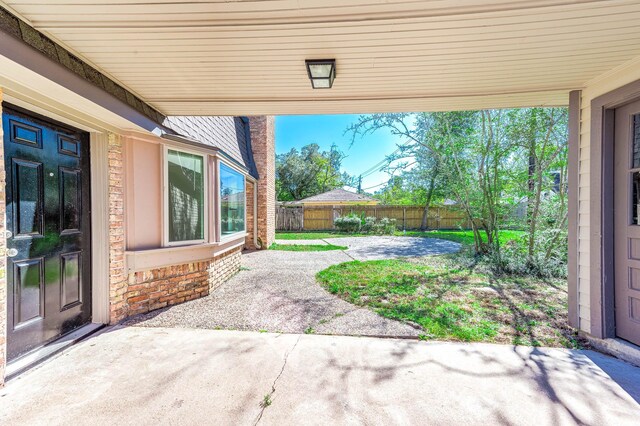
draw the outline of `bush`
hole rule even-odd
[[[339,232],[352,233],[356,233],[360,231],[362,224],[362,220],[357,215],[352,214],[350,215],[336,218],[334,222],[335,226]]]
[[[379,228],[378,234],[379,233],[386,235],[391,235],[395,233],[396,229],[396,219],[391,219],[384,217],[386,218],[382,218],[378,224],[377,224]]]
[[[376,218],[374,217],[366,217],[363,224],[362,225],[362,231],[366,233],[369,233],[374,231],[376,223]]]
[[[393,235],[396,230],[396,219],[383,218],[378,221],[375,217],[371,217],[361,218],[353,213],[347,216],[337,218],[334,222],[335,226],[339,232],[350,233],[355,233],[360,232],[379,235]]]
[[[537,250],[531,259],[527,253],[526,238],[526,234],[520,238],[512,240],[502,246],[499,254],[491,252],[484,256],[481,263],[484,263],[493,273],[498,274],[530,275],[545,278],[566,278],[568,273],[566,254],[562,249],[554,250],[551,255],[547,259],[545,251]]]

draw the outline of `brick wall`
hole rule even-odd
[[[114,134],[110,134],[108,144],[109,190],[109,263],[110,278],[109,282],[110,290],[109,295],[110,317],[110,323],[115,323],[127,316],[125,297],[127,289],[127,277],[125,267],[124,190],[124,163],[123,145],[120,137]]]
[[[275,241],[275,207],[276,203],[275,180],[275,121],[273,116],[255,116],[250,118],[250,129],[252,150],[259,177],[257,188],[257,192],[258,204],[257,208],[258,224],[258,236],[259,240],[262,244],[262,248],[267,248]]]
[[[0,120],[0,388],[4,383],[4,374],[6,359],[6,341],[7,331],[6,327],[7,321],[7,292],[6,269],[6,264],[5,251],[6,247],[5,230],[5,209],[6,205],[5,198],[5,181],[4,144],[2,120]],[[2,91],[0,88],[0,118],[2,117],[2,109],[1,105],[2,99]]]
[[[213,290],[237,273],[240,267],[241,248],[236,248],[220,255],[208,261],[178,265],[132,273],[128,275],[126,292],[123,294],[128,316],[143,313],[206,296]]]
[[[245,240],[245,248],[250,249],[255,249],[254,234],[254,193],[255,191],[253,182],[246,181],[246,224],[247,236]]]
[[[212,291],[216,289],[225,282],[240,271],[241,263],[241,257],[242,247],[237,248],[215,257],[211,262],[209,269],[209,290]]]

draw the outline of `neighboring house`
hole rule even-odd
[[[51,1],[32,2],[4,0],[0,9],[0,95],[2,103],[3,141],[0,181],[0,274],[0,382],[9,352],[13,372],[19,355],[89,323],[110,324],[132,314],[203,296],[236,270],[242,245],[268,245],[274,238],[275,184],[274,121],[265,115],[467,110],[569,105],[568,182],[569,221],[568,320],[595,345],[640,352],[640,192],[640,129],[640,3],[623,0],[518,2],[494,1],[359,1],[357,6],[336,7],[332,2],[193,2]],[[304,60],[328,59],[329,78],[308,73]],[[225,183],[237,195],[245,182],[245,213],[234,198],[221,193]],[[228,118],[166,117],[220,115]],[[243,213],[245,232],[238,231]],[[257,115],[246,120],[230,116]]]
[[[355,205],[377,205],[379,201],[363,194],[360,194],[339,188],[320,194],[297,201],[296,204],[306,206],[304,207],[321,206]]]

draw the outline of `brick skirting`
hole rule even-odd
[[[238,272],[240,268],[241,247],[239,247],[207,261],[177,265],[145,271],[141,271],[128,274],[127,289],[124,296],[128,316],[144,313],[206,296]]]

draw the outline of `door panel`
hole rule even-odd
[[[42,204],[43,198],[43,178],[42,174],[43,167],[42,163],[17,159],[12,159],[12,176],[16,218],[15,223],[15,233],[16,237],[43,237],[43,208]]]
[[[6,216],[8,236],[7,240],[8,326],[7,353],[10,361],[67,333],[90,321],[91,315],[90,259],[89,150],[87,134],[3,103],[3,117],[6,176]]]
[[[61,293],[61,302],[62,310],[68,309],[82,303],[81,272],[81,252],[76,252],[74,253],[68,253],[61,255],[62,264],[61,267],[62,272]]]
[[[614,210],[615,264],[615,303],[616,335],[633,343],[640,344],[640,102],[636,102],[615,110]]]
[[[30,259],[13,262],[14,268],[15,298],[16,304],[14,308],[15,323],[16,329],[28,322],[43,319],[44,315],[44,287],[43,258]]]
[[[64,235],[75,233],[79,233],[81,228],[81,211],[82,199],[81,190],[82,186],[80,170],[60,167],[60,185],[61,183],[60,194],[61,198],[60,205],[61,233]]]

